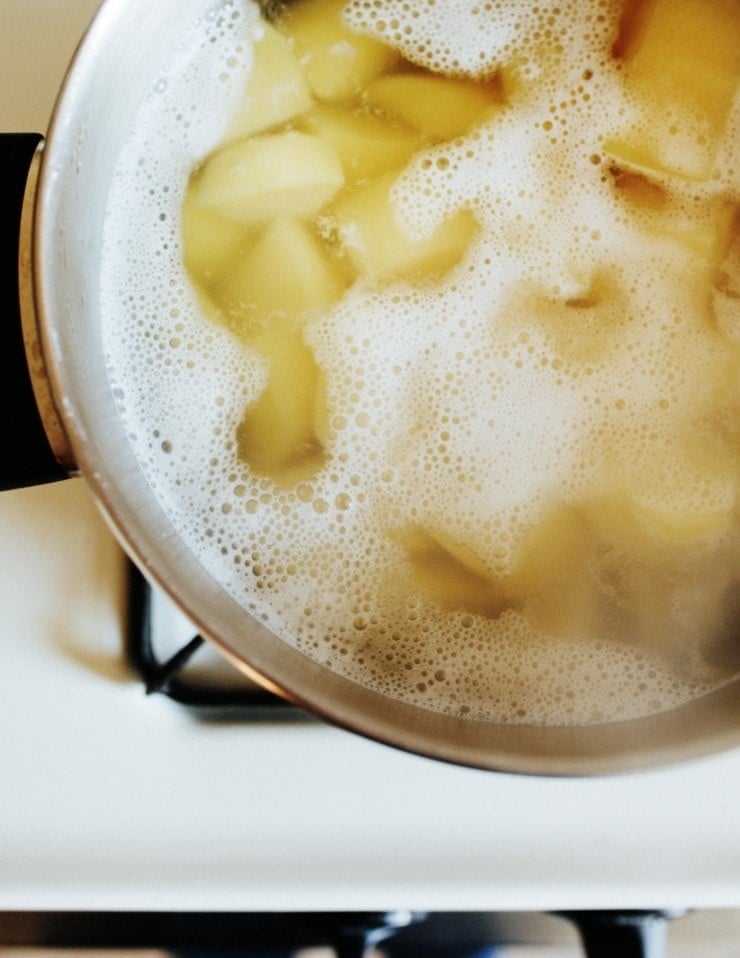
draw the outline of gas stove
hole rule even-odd
[[[0,943],[53,943],[29,931],[32,916],[56,916],[56,929],[75,927],[81,915],[117,914],[120,920],[84,933],[58,932],[59,943],[100,944],[106,927],[117,942],[139,941],[124,915],[236,916],[357,914],[458,915],[497,915],[501,940],[523,941],[521,916],[534,920],[533,940],[573,944],[573,931],[555,912],[598,909],[691,911],[732,920],[740,904],[740,754],[736,751],[653,771],[581,780],[504,775],[448,766],[391,749],[329,726],[259,692],[194,636],[191,626],[160,596],[143,591],[81,480],[0,494],[0,630],[3,662],[0,685]],[[92,0],[3,0],[0,16],[0,129],[43,130],[68,60],[96,5]],[[533,916],[551,913],[542,927]]]

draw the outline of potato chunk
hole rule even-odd
[[[226,133],[225,142],[233,141],[284,123],[307,111],[312,106],[312,97],[291,45],[272,25],[260,20],[259,28],[261,35],[254,45],[254,60],[241,100]]]
[[[325,432],[325,407],[322,375],[311,350],[305,343],[299,326],[276,325],[262,332],[251,344],[268,363],[268,383],[257,400],[248,407],[237,430],[238,453],[257,474],[267,476],[279,485],[287,487],[312,477],[324,461],[324,451],[319,436]]]
[[[245,225],[257,225],[279,216],[308,217],[317,212],[343,185],[344,176],[339,158],[333,146],[320,138],[296,131],[260,135],[238,141],[216,152],[194,176],[192,183],[192,200],[195,205],[212,211]]]
[[[184,264],[192,280],[198,285],[206,290],[225,273],[242,248],[245,242],[244,230],[239,224],[215,212],[196,206],[188,193],[183,207],[182,216],[182,235]]]
[[[405,279],[421,282],[437,279],[460,261],[476,235],[479,226],[470,212],[463,211],[447,219],[429,239],[416,240],[403,229],[396,216],[391,191],[397,174],[391,173],[339,199],[331,211],[347,256],[357,273],[375,281],[384,282]]]
[[[740,345],[740,205],[726,208],[725,215],[726,229],[721,233],[718,248],[717,264],[711,291],[713,312],[718,329],[732,342]],[[738,374],[740,374],[740,357],[738,363]],[[740,392],[740,382],[737,391]]]
[[[357,96],[368,81],[389,67],[399,55],[389,47],[371,38],[355,33],[348,28],[343,17],[344,0],[298,0],[285,8],[280,20],[280,30],[290,39],[311,91],[317,98],[338,102],[347,101]]]
[[[410,73],[386,74],[368,85],[366,99],[370,105],[407,124],[434,142],[448,141],[464,134],[487,119],[500,108],[503,99],[501,89],[495,79],[485,82],[443,77],[428,73]]]
[[[414,584],[420,591],[443,609],[469,612],[491,618],[497,618],[513,604],[513,598],[509,593],[507,579],[496,580],[469,549],[434,530],[413,524],[390,532],[390,538],[402,547],[409,563]]]
[[[346,285],[342,276],[320,242],[305,224],[293,218],[284,217],[276,220],[267,226],[248,250],[238,258],[212,291],[212,297],[228,319],[232,330],[245,340],[266,326],[293,320],[307,309],[328,305],[340,297]]]
[[[635,207],[656,211],[664,209],[668,201],[667,194],[661,186],[642,174],[625,170],[620,170],[618,166],[613,166],[610,171],[612,175],[614,187],[618,195],[620,195]]]
[[[588,582],[586,550],[589,543],[587,526],[582,516],[572,507],[562,506],[533,526],[517,550],[509,572],[503,576],[492,573],[468,546],[436,531],[417,525],[410,525],[390,533],[390,537],[405,549],[415,587],[444,609],[463,611],[494,619],[510,609],[524,613],[535,627],[546,633],[574,639],[579,639],[584,622],[589,626],[594,623],[596,616],[593,588]]]
[[[544,633],[574,640],[599,635],[599,605],[590,568],[593,545],[592,535],[582,511],[568,503],[556,507],[531,527],[517,548],[512,565],[510,588],[530,622]]]
[[[740,22],[736,0],[654,0],[639,5],[633,15],[638,22],[630,49],[626,51],[628,81],[633,84],[639,84],[645,89],[657,87],[654,93],[667,103],[678,101],[712,118],[713,125],[723,127],[737,85],[740,71]]]
[[[415,132],[367,114],[357,113],[333,106],[321,105],[303,117],[301,123],[303,129],[330,142],[335,148],[340,159],[348,182],[354,182],[370,179],[390,170],[401,168],[424,144],[422,138]]]
[[[645,531],[669,545],[678,546],[692,546],[697,542],[723,533],[730,527],[732,520],[731,509],[706,509],[702,511],[690,510],[682,511],[678,508],[671,510],[666,508],[659,510],[633,504],[632,508],[635,519]]]
[[[626,88],[644,111],[645,118],[640,127],[610,141],[605,148],[615,159],[644,171],[665,172],[694,180],[703,180],[709,177],[720,138],[725,128],[740,77],[740,17],[736,0],[653,0],[634,7],[628,36],[617,43],[617,48],[624,58]]]
[[[726,536],[732,524],[732,510],[687,510],[640,505],[628,492],[615,492],[586,505],[584,510],[593,540],[589,559],[599,600],[599,621],[605,637],[631,644],[637,637],[641,647],[668,656],[673,667],[688,674],[705,672],[701,637],[709,638],[712,646],[736,634],[736,619],[732,611],[732,593],[737,594],[737,554]]]

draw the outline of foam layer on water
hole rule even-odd
[[[259,395],[266,374],[259,357],[203,317],[182,266],[180,207],[189,175],[225,130],[249,66],[256,11],[228,0],[204,12],[143,105],[111,190],[101,283],[110,375],[131,442],[161,503],[198,559],[248,611],[316,660],[375,690],[435,710],[512,722],[595,722],[644,714],[685,702],[725,679],[704,665],[703,637],[729,631],[721,604],[737,569],[736,507],[737,449],[731,436],[735,349],[717,330],[707,305],[708,268],[695,243],[716,223],[734,174],[720,159],[716,177],[703,185],[662,182],[672,228],[656,228],[650,210],[625,203],[601,144],[634,110],[610,53],[618,10],[612,3],[433,3],[423,7],[400,0],[351,0],[347,17],[358,29],[381,37],[424,66],[479,77],[501,66],[511,69],[510,103],[490,121],[458,141],[428,149],[412,161],[394,190],[398,216],[412,235],[428,236],[449,213],[470,208],[482,228],[463,262],[441,283],[375,288],[359,280],[335,307],[308,320],[305,336],[327,378],[330,431],[327,462],[312,481],[287,490],[253,474],[237,456],[235,433],[246,404]],[[566,513],[563,529],[546,540],[565,570],[582,569],[586,592],[598,584],[597,613],[581,616],[591,631],[564,633],[546,600],[519,595],[488,615],[471,608],[444,609],[419,588],[399,531],[419,527],[463,548],[484,579],[507,581],[536,531]],[[543,567],[542,578],[577,607],[583,594],[576,572],[570,586]],[[567,529],[580,529],[569,552]]]

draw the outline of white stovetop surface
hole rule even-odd
[[[574,907],[740,907],[740,751],[648,773],[589,780],[560,780],[507,776],[451,767],[404,754],[322,725],[208,725],[195,722],[168,700],[146,697],[121,660],[121,556],[80,479],[56,485],[0,495],[0,909],[298,910],[415,908],[433,910],[539,910]],[[72,49],[96,5],[95,0],[2,0],[0,10],[0,129],[43,129]]]

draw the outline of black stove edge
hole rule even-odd
[[[614,938],[614,929],[634,928],[682,917],[683,912],[656,909],[651,911],[507,912],[420,912],[409,910],[382,912],[281,912],[259,913],[207,912],[67,912],[0,911],[0,945],[18,947],[71,948],[161,949],[191,953],[197,951],[250,954],[275,949],[287,952],[299,948],[327,946],[336,948],[339,942],[358,936],[381,942],[385,939],[390,955],[435,955],[472,954],[472,950],[512,944],[543,945],[584,943],[584,954],[602,957],[663,954],[662,945],[654,952],[637,943],[629,951],[623,938]],[[598,944],[589,931],[581,938],[577,930],[599,928]]]

